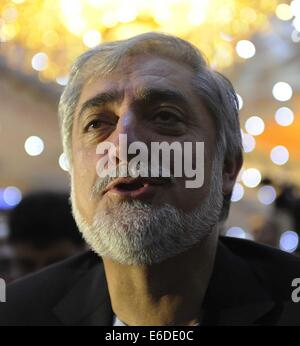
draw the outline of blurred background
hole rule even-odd
[[[243,0],[12,0],[0,0],[0,224],[0,276],[9,281],[85,249],[71,216],[67,193],[69,186],[66,161],[62,152],[57,117],[57,107],[60,94],[67,82],[70,64],[80,53],[104,41],[127,38],[146,31],[160,31],[177,35],[195,44],[204,52],[213,68],[219,70],[231,80],[239,96],[240,116],[244,150],[244,164],[233,192],[230,216],[222,231],[225,235],[249,239],[280,248],[285,251],[299,255],[300,209],[300,0],[287,1],[265,0],[259,1]]]

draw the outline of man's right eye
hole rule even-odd
[[[94,119],[87,124],[85,128],[85,132],[90,132],[94,130],[100,129],[102,127],[109,127],[113,126],[113,124],[99,119]]]
[[[85,127],[86,131],[90,131],[94,129],[96,129],[100,127],[101,127],[102,123],[102,121],[95,119],[97,120],[94,120],[88,123],[89,124]]]

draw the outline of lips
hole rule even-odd
[[[103,193],[104,194],[108,192],[117,195],[121,196],[134,198],[146,196],[154,193],[157,187],[166,184],[170,180],[167,178],[144,178],[140,177],[136,178],[130,177],[121,177],[116,179],[107,186]]]

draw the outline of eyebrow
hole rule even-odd
[[[115,90],[110,90],[108,91],[102,92],[89,99],[83,103],[79,112],[78,117],[80,117],[87,109],[94,108],[107,105],[108,104],[119,102],[121,101],[123,97],[123,93],[120,92]]]
[[[136,95],[133,102],[135,103],[142,104],[151,105],[152,103],[156,103],[160,101],[171,101],[181,105],[187,109],[190,109],[189,103],[186,96],[179,91],[170,89],[162,88],[142,88],[136,91]],[[91,108],[103,107],[113,103],[118,103],[122,101],[124,94],[122,91],[114,90],[110,90],[99,93],[90,99],[84,102],[79,112],[78,117],[82,116],[85,111]]]

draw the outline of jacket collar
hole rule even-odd
[[[113,316],[104,268],[101,258],[91,252],[91,262],[88,268],[81,269],[82,273],[79,279],[71,289],[67,293],[58,304],[54,307],[53,312],[64,325],[94,325],[107,326],[112,325]]]
[[[241,258],[233,254],[227,246],[220,239],[216,255],[214,267],[210,282],[205,297],[203,305],[204,310],[203,319],[203,325],[248,325],[257,323],[270,313],[275,305],[264,289],[262,280],[250,266]],[[93,254],[92,257],[92,263],[89,268],[82,269],[82,274],[79,279],[58,304],[54,307],[53,312],[64,325],[98,325],[107,326],[112,325],[113,315],[105,274],[104,267],[101,259]]]
[[[265,289],[263,279],[251,265],[242,258],[234,254],[226,245],[226,239],[221,237],[218,245],[213,272],[210,281],[203,303],[204,313],[203,323],[210,325],[249,325],[257,323],[271,323],[270,318],[274,318],[272,310],[276,305]]]

